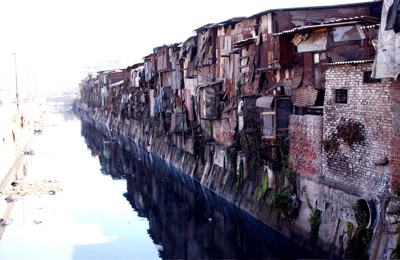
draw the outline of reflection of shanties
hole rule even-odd
[[[294,244],[275,231],[271,230],[242,211],[214,194],[187,176],[180,173],[157,157],[153,157],[132,142],[124,141],[117,142],[99,132],[89,124],[83,122],[82,133],[93,155],[98,155],[104,174],[111,174],[113,178],[127,177],[127,191],[125,196],[140,216],[148,219],[150,226],[149,233],[155,244],[160,245],[160,256],[167,259],[176,258],[278,258],[313,257],[310,253]]]

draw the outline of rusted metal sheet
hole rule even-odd
[[[188,118],[191,122],[192,121],[194,120],[193,107],[193,103],[194,97],[190,89],[184,89],[184,104],[187,110],[188,114]]]
[[[236,124],[235,115],[232,114],[231,117],[227,118],[224,120],[213,121],[213,129],[214,129],[213,133],[213,137],[218,143],[223,145],[228,146],[232,145],[234,141],[235,130]]]
[[[219,82],[212,82],[199,86],[200,90],[200,114],[202,119],[215,119],[219,118],[219,98],[220,92],[222,87],[221,86],[222,82],[218,81]]]
[[[331,7],[321,8],[317,11],[312,9],[307,10],[303,10],[299,9],[299,10],[290,11],[291,21],[295,26],[303,26],[312,24],[319,21],[324,22],[325,20],[351,17],[364,15],[365,16],[370,16],[370,7],[365,5],[366,6],[355,6],[351,8],[345,7]]]
[[[313,60],[312,53],[311,53],[308,52],[303,54],[304,61],[303,78],[303,84],[306,85],[311,85],[314,83],[313,76]]]
[[[279,63],[285,66],[293,66],[293,61],[294,63],[293,56],[294,50],[293,46],[291,42],[291,37],[285,36],[283,36],[278,39],[279,41]]]
[[[281,12],[277,12],[275,15],[276,25],[275,31],[278,32],[286,30],[289,30],[294,27],[294,23],[293,25],[292,20],[290,12],[286,12],[285,11]],[[269,33],[273,33],[272,31]]]
[[[213,38],[213,31],[209,30],[206,31],[198,32],[197,36],[198,36],[197,44],[198,48],[197,59],[197,64],[198,66],[211,65],[212,63],[213,53],[213,41],[217,40]]]

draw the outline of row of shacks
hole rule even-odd
[[[83,80],[81,84],[81,100],[90,107],[121,120],[133,122],[148,122],[144,127],[158,136],[182,136],[186,138],[199,138],[206,142],[213,143],[226,147],[234,145],[239,135],[257,136],[264,141],[273,143],[279,136],[288,136],[288,115],[324,114],[325,72],[328,65],[344,62],[366,62],[374,59],[382,3],[372,2],[325,7],[316,7],[270,10],[247,17],[237,17],[218,23],[205,25],[195,30],[195,34],[183,42],[154,48],[154,52],[144,57],[144,61],[120,70],[101,71]]]

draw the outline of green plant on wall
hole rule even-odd
[[[262,176],[262,180],[261,184],[258,188],[258,198],[259,200],[265,198],[266,192],[267,194],[268,187],[268,183],[269,179],[268,178],[268,174],[264,173]]]
[[[243,134],[242,137],[241,144],[242,142],[242,147],[245,152],[250,155],[248,163],[250,172],[255,172],[257,168],[258,167],[267,163],[266,155],[267,153],[265,144],[262,141],[261,135],[260,135],[259,131],[256,131],[256,132],[250,135],[251,134]]]
[[[365,140],[364,131],[365,133],[364,126],[364,125],[351,119],[347,120],[342,120],[342,122],[338,125],[336,129],[337,131],[337,137],[341,139],[350,147],[354,144],[363,144]]]
[[[349,222],[346,223],[348,233],[350,233],[351,234],[353,230],[354,226],[353,227],[353,223]]]
[[[307,190],[305,186],[303,189],[303,193],[307,204],[307,206],[311,211],[311,213],[308,219],[309,224],[310,226],[311,234],[311,238],[315,241],[318,237],[319,228],[321,223],[321,211],[313,207]]]
[[[313,209],[309,217],[308,221],[310,225],[312,235],[317,237],[318,235],[319,229],[321,222],[321,211],[317,209]]]
[[[368,258],[368,249],[372,236],[372,230],[367,227],[369,220],[369,211],[367,203],[363,200],[359,200],[353,207],[353,211],[357,222],[357,228],[355,232],[353,237],[350,239],[349,244],[346,255],[352,258]]]
[[[282,174],[277,175],[277,180],[278,190],[273,193],[269,198],[269,202],[275,210],[277,210],[280,216],[284,219],[290,222],[297,216],[299,204],[297,199],[296,193],[297,187],[295,174],[291,170],[289,165],[288,156],[288,152],[289,152],[287,140],[282,137],[278,137],[276,141],[276,158],[271,162],[274,169]],[[286,184],[285,183],[289,184],[286,186],[282,186]]]
[[[293,197],[295,194],[293,187],[289,186],[278,192],[273,194],[273,196],[271,196],[271,203],[273,206],[280,214],[283,218],[284,219],[290,222],[296,217],[297,213],[297,209],[294,205]]]
[[[326,140],[323,140],[323,147],[325,152],[328,153],[334,153],[338,151],[340,145],[336,137],[334,136],[332,136]]]

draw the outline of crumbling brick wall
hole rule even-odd
[[[393,81],[385,80],[373,83],[363,83],[364,71],[371,71],[371,64],[347,65],[330,66],[326,72],[326,85],[324,117],[323,115],[324,132],[323,137],[325,141],[333,137],[338,142],[339,146],[335,151],[323,151],[323,175],[326,182],[336,187],[361,196],[370,196],[388,191],[390,174],[394,173],[394,168],[388,165],[393,158],[390,154],[391,141],[393,141],[393,116],[392,109],[393,97],[391,93]],[[349,145],[335,135],[338,131],[337,126],[350,119],[363,125],[364,142],[360,144],[356,143]],[[347,89],[347,104],[335,103],[335,89]]]
[[[295,115],[291,115],[289,119],[289,132],[290,140],[289,163],[292,170],[298,174],[305,177],[314,177],[321,173],[322,169],[322,156],[321,152],[322,132],[322,116],[314,115],[307,115],[303,116]]]
[[[389,162],[389,166],[391,174],[391,188],[395,193],[399,194],[400,190],[400,82],[396,80],[392,85],[390,89],[392,114],[393,135],[390,139]]]

